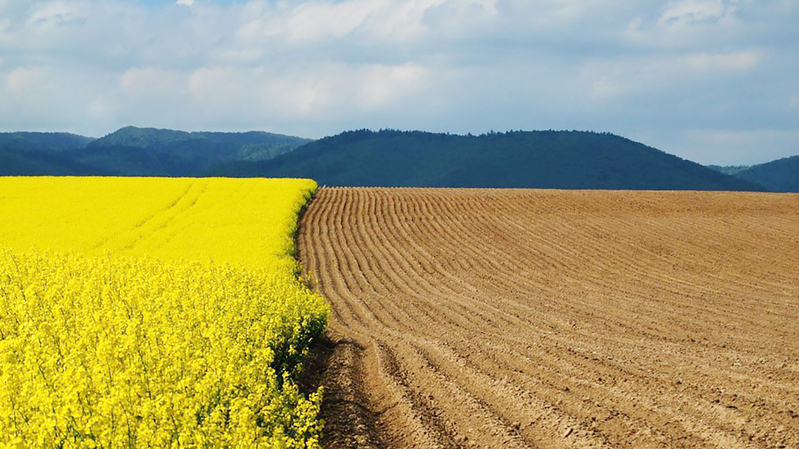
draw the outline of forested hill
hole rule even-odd
[[[31,151],[55,154],[69,150],[84,147],[95,139],[68,133],[49,133],[27,132],[13,132],[11,133],[0,133],[0,150],[9,151],[23,151],[27,152]]]
[[[5,175],[82,175],[97,174],[98,169],[72,160],[62,155],[87,146],[93,139],[87,137],[66,133],[13,132],[14,133],[0,133],[0,176]]]
[[[736,177],[743,180],[761,185],[771,191],[780,192],[792,192],[799,193],[799,156],[793,156],[762,164],[749,167],[723,167],[711,166],[718,171],[725,171],[730,172],[731,168],[736,171],[732,174]]]
[[[309,142],[309,139],[262,132],[228,133],[200,132],[188,132],[147,128],[125,127],[98,140],[69,134],[45,133],[0,133],[0,175],[107,175],[130,176],[200,176],[219,164],[234,161],[261,161],[283,154]]]
[[[111,174],[147,176],[199,176],[221,163],[233,161],[260,161],[269,159],[292,150],[311,141],[303,138],[263,132],[227,133],[205,132],[189,132],[148,128],[126,127],[93,142],[72,155],[75,161],[95,166],[99,166]]]
[[[244,160],[256,161],[269,159],[310,142],[310,139],[258,131],[238,133],[206,132],[189,132],[161,129],[126,127],[91,143],[88,147],[98,148],[121,147],[148,149],[159,153],[188,158],[201,158],[219,161]]]
[[[377,132],[363,130],[347,132],[313,142],[269,161],[257,162],[234,162],[215,169],[213,175],[249,177],[311,177],[322,185],[345,186],[507,187],[530,188],[597,189],[763,190],[757,186],[621,137],[606,133],[553,131],[493,133],[479,136],[465,136],[419,132],[381,131]]]
[[[227,133],[178,131],[162,129],[127,127],[98,139],[65,133],[0,132],[0,175],[52,175],[310,177],[325,185],[380,186],[515,187],[625,189],[769,190],[799,192],[799,156],[752,167],[704,167],[621,137],[605,133],[552,131],[493,133],[479,136],[464,136],[413,131],[350,131],[316,141],[266,132]]]

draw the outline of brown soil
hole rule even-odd
[[[323,412],[328,425],[324,444],[330,448],[410,447],[633,447],[799,448],[799,195],[736,193],[406,189],[322,189],[305,214],[299,235],[299,250],[306,270],[333,306],[324,384],[327,394]]]

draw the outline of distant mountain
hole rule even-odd
[[[124,147],[146,148],[165,154],[192,159],[205,159],[221,161],[244,160],[256,161],[270,159],[312,141],[309,139],[257,131],[238,133],[204,132],[189,132],[148,128],[125,127],[91,143],[90,147],[107,147],[111,146]]]
[[[311,141],[302,138],[262,132],[228,133],[202,132],[188,132],[146,128],[126,127],[99,139],[60,133],[0,133],[0,175],[16,174],[21,175],[73,175],[92,174],[128,176],[199,176],[218,164],[234,161],[263,161],[285,153]]]
[[[97,168],[84,165],[63,157],[64,153],[84,147],[94,139],[67,133],[11,132],[13,133],[0,133],[0,176],[19,175],[76,175],[93,174],[97,173]]]
[[[33,176],[56,175],[70,175],[77,176],[100,175],[105,174],[103,170],[97,167],[67,159],[59,156],[43,152],[29,152],[0,149],[0,176]]]
[[[715,171],[728,175],[734,176],[739,173],[748,170],[753,166],[742,165],[734,166],[728,166],[708,165],[707,167]]]
[[[14,132],[12,133],[0,133],[0,151],[25,152],[42,152],[52,154],[57,154],[70,150],[84,147],[95,139],[87,137],[66,133],[46,133],[24,132]]]
[[[734,173],[734,176],[742,180],[761,185],[771,191],[780,192],[790,192],[799,193],[799,156],[793,156],[763,164],[752,166]]]
[[[100,167],[104,175],[121,176],[148,176],[159,177],[182,176],[197,176],[210,164],[204,159],[199,158],[191,159],[160,152],[149,148],[142,148],[123,146],[91,146],[75,150],[69,153],[70,160],[90,166]]]
[[[92,142],[83,149],[74,151],[70,156],[77,161],[102,167],[112,174],[147,176],[197,176],[219,164],[234,161],[262,161],[281,155],[309,142],[309,139],[263,132],[227,133],[205,132],[188,132],[148,128],[126,127]]]
[[[759,186],[718,172],[633,141],[607,133],[554,131],[494,133],[478,136],[467,136],[386,130],[378,132],[362,130],[347,132],[312,142],[289,153],[268,161],[256,162],[232,162],[218,167],[208,174],[243,177],[308,177],[316,179],[322,185],[349,186],[507,187],[530,188],[720,190],[762,190]]]
[[[317,141],[265,132],[226,133],[177,131],[161,129],[126,127],[99,139],[64,133],[0,132],[0,175],[76,175],[157,176],[312,177],[324,185],[583,188],[616,189],[774,190],[799,192],[799,156],[752,167],[704,167],[621,137],[605,133],[552,131],[495,133],[474,136],[392,131],[351,131]]]

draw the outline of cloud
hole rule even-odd
[[[588,61],[582,68],[582,76],[586,84],[591,85],[591,97],[596,100],[605,102],[628,98],[636,99],[645,96],[661,95],[681,97],[693,89],[701,90],[709,83],[744,76],[762,61],[763,55],[757,49],[731,52],[711,53],[700,52],[692,53],[671,53],[664,55],[640,55]]]
[[[719,160],[731,159],[736,160],[736,164],[747,165],[763,163],[791,155],[799,154],[795,145],[799,139],[799,131],[793,131],[766,129],[753,130],[707,129],[689,129],[684,132],[683,139],[698,147],[702,147],[704,154],[698,159],[703,163],[709,164]],[[757,151],[751,150],[757,147]]]
[[[64,2],[53,2],[42,6],[34,11],[30,16],[26,24],[27,26],[32,27],[47,29],[63,25],[74,24],[80,23],[85,19],[74,5],[70,5]]]
[[[643,14],[638,15],[628,22],[624,35],[626,40],[638,46],[652,48],[679,48],[684,49],[714,51],[748,41],[752,44],[753,31],[757,29],[758,25],[756,14],[762,11],[756,6],[752,6],[748,0],[743,0],[745,4],[738,3],[742,0],[684,0],[669,3],[656,14],[652,15]],[[741,19],[749,14],[748,20]]]
[[[736,8],[734,4],[727,4],[722,0],[684,0],[682,1],[669,3],[658,19],[658,24],[679,27],[683,27],[698,22],[717,21],[730,16],[735,12]]]
[[[155,67],[136,67],[128,70],[123,73],[120,78],[120,92],[135,101],[150,101],[182,95],[185,89],[185,76],[178,72]]]
[[[724,72],[748,70],[753,68],[761,61],[762,57],[761,53],[755,50],[741,51],[717,54],[698,53],[690,54],[686,57],[686,61],[689,66],[695,70],[703,72],[714,71],[720,71]]]
[[[239,117],[243,113],[269,116],[278,116],[283,120],[287,119],[325,121],[328,117],[343,109],[355,114],[415,100],[425,76],[425,68],[412,64],[389,66],[374,64],[353,66],[337,63],[327,63],[318,67],[298,68],[286,71],[260,67],[239,67],[229,66],[203,67],[190,74],[187,85],[192,104],[201,110],[217,114],[221,112]]]
[[[237,37],[243,42],[262,44],[280,42],[293,46],[306,46],[334,42],[349,41],[362,45],[370,45],[411,41],[426,35],[427,27],[422,23],[426,13],[434,7],[448,0],[346,0],[341,2],[319,1],[296,2],[293,4],[279,3],[272,7],[256,2],[248,4],[247,10],[249,19],[237,31]]]
[[[421,87],[424,83],[426,72],[424,68],[414,64],[410,63],[398,66],[372,66],[365,69],[357,98],[360,106],[369,109],[375,109],[388,105],[401,98],[406,97]]]
[[[327,39],[340,39],[350,34],[362,24],[371,12],[379,9],[386,3],[379,0],[351,0],[337,3],[319,2],[308,2],[299,4],[290,15],[283,20],[272,22],[270,32],[281,34],[288,41],[294,43],[310,43],[317,42]]]
[[[193,129],[232,130],[261,129],[317,138],[349,128],[390,127],[478,133],[491,130],[548,128],[591,129],[634,137],[683,157],[700,159],[709,154],[730,159],[717,161],[732,164],[743,153],[712,151],[723,144],[706,136],[716,133],[740,131],[763,137],[785,151],[798,126],[796,116],[799,102],[793,73],[799,73],[799,3],[786,0],[696,0],[627,2],[620,0],[313,0],[174,1],[179,7],[155,6],[132,0],[0,0],[0,125],[5,129],[64,129],[99,136],[126,124]],[[741,150],[748,145],[758,152],[752,139],[742,139]]]
[[[7,75],[6,84],[7,91],[13,96],[22,97],[33,94],[47,82],[47,70],[42,68],[34,68],[20,67],[12,71]]]
[[[92,70],[75,70],[50,67],[45,65],[15,67],[6,71],[0,66],[0,121],[7,130],[27,130],[44,131],[63,130],[75,132],[85,132],[87,123],[90,119],[88,105],[96,96],[98,91],[112,91],[113,81],[108,73]]]

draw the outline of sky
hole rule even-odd
[[[127,125],[187,130],[232,131],[259,130],[316,138],[351,129],[380,128],[478,134],[491,131],[558,129],[611,132],[703,164],[754,164],[799,153],[799,0],[317,0],[0,0],[0,131],[63,131],[99,137]]]

